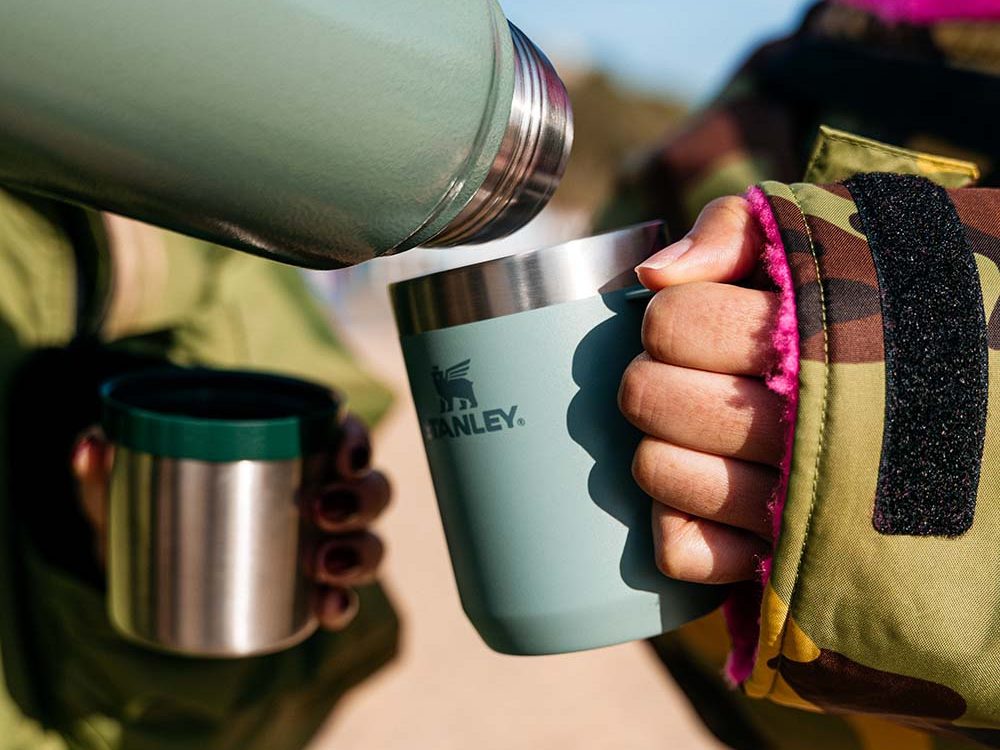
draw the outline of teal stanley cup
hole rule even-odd
[[[562,173],[572,140],[571,112],[565,90],[547,58],[509,22],[493,0],[83,0],[4,0],[0,17],[0,183],[139,219],[190,235],[303,266],[333,268],[422,245],[458,246],[503,236],[526,224],[547,203]]]
[[[635,286],[634,266],[666,244],[663,224],[653,223],[397,283],[391,291],[409,378],[464,609],[483,638],[493,649],[510,654],[549,654],[593,648],[652,636],[675,628],[716,608],[726,593],[725,587],[702,586],[668,579],[655,566],[651,533],[650,502],[631,478],[631,458],[641,436],[618,412],[616,394],[624,369],[641,350],[641,323],[648,295]]]

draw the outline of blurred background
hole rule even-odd
[[[551,57],[570,92],[575,114],[576,140],[566,175],[551,204],[532,224],[509,239],[472,248],[421,249],[336,272],[309,272],[309,280],[328,303],[334,323],[368,368],[398,393],[394,410],[375,435],[375,448],[395,486],[396,501],[379,528],[389,545],[384,580],[404,620],[401,654],[393,664],[347,696],[316,741],[313,750],[336,747],[372,750],[436,750],[529,748],[533,750],[624,748],[717,748],[652,654],[640,643],[565,656],[523,658],[490,653],[464,617],[452,577],[417,423],[409,397],[386,292],[388,282],[584,236],[595,212],[610,196],[619,165],[653,147],[682,122],[687,112],[707,102],[757,44],[792,30],[809,4],[800,0],[699,0],[693,3],[674,0],[500,0],[508,17]]]

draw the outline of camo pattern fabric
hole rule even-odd
[[[795,281],[801,348],[800,403],[788,496],[772,576],[765,590],[757,664],[745,687],[747,694],[806,709],[857,712],[893,718],[912,726],[943,729],[1000,746],[1000,655],[997,648],[996,612],[1000,610],[1000,560],[995,553],[1000,514],[1000,417],[990,413],[974,524],[968,532],[953,538],[880,535],[872,526],[871,514],[882,444],[885,401],[885,372],[878,279],[853,201],[845,186],[764,182],[763,186],[778,220]],[[988,320],[996,320],[1000,286],[1000,191],[985,189],[949,190],[975,256]],[[989,358],[990,375],[1000,372],[1000,353],[994,325]],[[996,377],[990,377],[991,398],[996,396]]]
[[[757,661],[751,677],[742,685],[743,696],[771,699],[778,707],[715,690],[712,702],[728,706],[724,716],[702,704],[697,706],[711,728],[734,747],[948,748],[975,745],[1000,746],[1000,662],[994,626],[1000,563],[993,552],[1000,518],[1000,418],[989,415],[975,523],[969,531],[955,538],[881,535],[872,526],[872,505],[882,449],[885,388],[883,329],[878,277],[854,201],[845,185],[771,182],[761,183],[779,226],[794,280],[800,341],[800,400],[789,489],[771,577],[763,593]],[[948,190],[977,264],[988,326],[990,373],[1000,367],[1000,192],[992,189],[964,188]],[[719,619],[707,618],[655,644],[683,686],[696,676],[695,705],[706,690],[706,672],[722,663],[726,637]],[[775,721],[796,731],[775,736]],[[914,172],[921,155],[913,154],[912,164]]]
[[[709,728],[723,743],[738,750],[895,750],[899,748],[949,750],[992,743],[991,729],[970,726],[992,723],[982,683],[970,690],[942,665],[953,662],[968,665],[990,651],[987,618],[993,593],[991,562],[980,568],[968,533],[949,549],[942,540],[922,540],[924,574],[908,600],[907,579],[894,580],[895,553],[880,558],[869,551],[853,566],[854,548],[847,548],[829,588],[844,587],[843,598],[813,599],[811,584],[796,592],[796,628],[783,644],[801,658],[784,657],[769,668],[767,662],[776,657],[796,573],[811,579],[813,552],[801,558],[803,570],[779,562],[763,608],[771,652],[742,690],[729,690],[720,677],[729,643],[719,612],[654,640],[651,644]],[[993,95],[988,82],[1000,73],[1000,27],[999,23],[952,21],[925,26],[885,24],[863,11],[831,3],[814,5],[794,34],[758,49],[721,93],[622,174],[616,195],[595,223],[596,231],[666,217],[673,237],[685,233],[706,203],[716,197],[742,194],[748,186],[765,181],[827,183],[846,178],[843,149],[832,146],[821,152],[814,144],[822,124],[918,151],[975,162],[985,186],[999,183],[1000,144],[985,113]],[[861,428],[881,409],[879,385],[882,340],[871,265],[850,265],[853,258],[865,259],[867,241],[852,223],[848,192],[838,186],[781,188],[772,186],[772,199],[799,284],[800,307],[814,314],[803,322],[803,377],[813,383],[822,364],[823,328],[815,322],[822,289],[805,230],[815,231],[812,249],[840,248],[819,266],[829,276],[828,313],[835,329],[834,390],[826,428],[836,435],[846,424],[843,408],[869,412],[858,423],[861,443],[826,463],[826,471],[851,472],[851,456],[878,442]],[[879,714],[848,708],[843,698],[823,700],[795,665],[808,665],[812,673],[837,657],[807,658],[807,641],[861,665],[920,679],[957,691],[968,705],[956,719],[957,700],[932,715],[951,732],[928,732],[885,709]],[[831,44],[872,51],[889,61],[909,61],[914,67],[887,83],[866,75],[845,78],[848,91],[868,92],[870,99],[852,99],[800,67],[771,65],[790,49]],[[995,208],[982,190],[968,189],[950,193],[973,249],[983,283],[991,358],[1000,344],[1000,313],[996,312],[997,289]],[[869,643],[867,651],[857,651],[814,626],[805,615],[837,621],[841,610],[820,611],[819,601],[856,609],[840,638]],[[853,142],[852,165],[873,171],[900,171],[895,149],[875,149]],[[975,72],[983,86],[963,100],[949,78],[952,72]],[[997,488],[995,447],[988,446],[980,493]],[[968,621],[953,631],[941,632],[941,608],[957,619],[974,602]],[[826,542],[832,507],[820,516],[809,545]],[[915,539],[880,539],[881,552],[918,547]],[[947,583],[931,574],[957,566],[972,576]],[[915,164],[911,170],[950,188],[957,184]],[[803,529],[793,525],[786,544],[801,550]],[[817,207],[807,223],[792,198]],[[897,654],[891,659],[864,660],[878,649]],[[748,693],[767,696],[810,711],[748,697]],[[882,629],[875,614],[898,607]],[[890,101],[899,114],[888,117],[879,100]],[[881,571],[882,583],[869,591],[864,587]],[[920,662],[917,672],[891,662]],[[974,534],[990,523],[980,513]],[[968,600],[957,598],[971,593],[977,580],[983,587]],[[937,613],[923,624],[921,607]],[[997,442],[991,418],[987,442]],[[897,643],[893,629],[906,624]],[[950,105],[937,109],[930,103],[946,100]],[[979,676],[994,668],[986,661]],[[853,379],[860,388],[849,394]]]

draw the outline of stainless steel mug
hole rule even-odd
[[[546,654],[592,648],[655,635],[677,627],[714,609],[726,594],[725,587],[701,586],[669,579],[655,569],[649,501],[630,476],[631,457],[641,437],[618,412],[616,394],[625,367],[641,350],[641,323],[648,294],[637,288],[633,267],[666,244],[663,224],[651,223],[556,246],[450,270],[395,284],[391,292],[410,382],[463,606],[485,641],[497,651],[519,654]]]
[[[341,410],[338,400],[324,387],[298,380],[258,373],[174,369],[134,373],[111,380],[102,387],[103,427],[116,448],[111,475],[108,544],[108,603],[111,622],[125,636],[160,649],[193,656],[238,657],[280,650],[304,639],[317,627],[300,561],[305,540],[298,504],[302,484],[309,480],[307,458],[323,450],[339,429]]]

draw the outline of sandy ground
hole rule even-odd
[[[400,258],[312,278],[328,298],[347,338],[381,376],[396,387],[400,397],[396,408],[375,437],[376,459],[390,473],[397,496],[379,529],[389,548],[383,579],[399,608],[405,626],[401,654],[392,665],[349,695],[313,744],[312,750],[347,748],[354,750],[508,750],[513,747],[534,750],[595,750],[607,748],[645,750],[718,748],[693,714],[682,694],[642,644],[635,643],[578,654],[547,657],[512,657],[495,654],[486,647],[463,615],[452,575],[415,414],[406,389],[404,369],[390,317],[384,282],[441,265],[440,251],[413,251]],[[480,251],[484,256],[511,252],[509,246]],[[528,236],[519,239],[528,248],[539,238]],[[572,232],[572,226],[562,225],[561,232]]]

